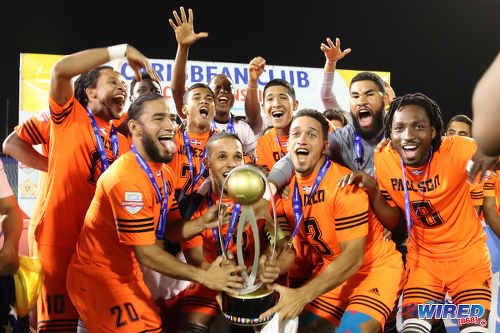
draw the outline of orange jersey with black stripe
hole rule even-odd
[[[120,280],[137,277],[140,272],[140,267],[134,253],[133,246],[138,245],[153,245],[156,240],[155,234],[160,214],[161,204],[153,186],[145,171],[140,166],[133,152],[131,151],[122,156],[108,168],[98,180],[96,192],[86,214],[84,224],[77,244],[75,257],[77,264],[88,268],[89,272]],[[157,184],[164,197],[167,189],[168,200],[168,208],[172,208],[173,200],[173,190],[174,177],[169,168],[163,163],[148,163],[153,173]],[[162,177],[164,177],[167,186],[165,190]]]
[[[319,170],[306,177],[293,177],[289,185],[293,192],[296,181],[302,200],[302,207],[304,216],[295,237],[300,239],[307,240],[312,246],[316,253],[322,257],[324,268],[341,253],[340,243],[366,236],[364,260],[362,268],[366,268],[375,263],[377,259],[396,250],[393,242],[387,242],[383,240],[383,227],[369,207],[368,195],[361,189],[350,186],[339,188],[337,184],[339,179],[352,171],[336,163],[332,162],[317,190],[308,203],[308,198]],[[280,199],[280,204],[293,231],[295,227],[295,223],[292,198],[287,199]]]
[[[219,240],[215,240],[214,234],[212,229],[205,229],[202,233],[187,241],[182,244],[182,249],[189,249],[202,246],[205,260],[209,263],[213,262],[219,254],[220,245]],[[252,264],[254,256],[255,245],[253,233],[250,225],[247,225],[242,236],[243,252],[244,254],[245,264],[249,265]],[[233,235],[227,249],[228,253],[230,251],[234,253],[236,259],[237,226],[239,222],[239,217],[233,231]],[[206,196],[197,210],[193,215],[192,219],[198,218],[205,214],[209,207]],[[266,239],[264,236],[264,220],[258,220],[257,224],[259,228],[259,234],[260,240]],[[234,206],[234,201],[228,198],[221,201],[228,206],[228,212],[232,213]],[[227,224],[221,228],[223,239],[226,239],[228,232],[229,225]],[[212,203],[216,203],[220,198],[211,193],[210,196]],[[266,244],[261,241],[260,244],[261,253]]]
[[[276,133],[276,129],[273,128],[259,138],[257,142],[256,153],[256,164],[265,168],[268,173],[277,161],[287,154],[288,151],[287,148],[289,136],[278,136]]]
[[[474,207],[470,192],[472,187],[467,183],[466,165],[476,150],[476,145],[472,139],[456,136],[451,137],[443,137],[440,147],[433,154],[431,161],[424,166],[419,168],[405,167],[406,181],[410,204],[412,227],[408,249],[416,254],[438,259],[451,258],[464,252],[468,247],[481,242],[485,242],[486,237]],[[376,178],[383,196],[392,207],[396,205],[402,209],[404,215],[405,203],[404,187],[400,156],[391,146],[386,146],[379,152],[375,152],[375,162]]]
[[[484,197],[495,197],[496,207],[499,214],[500,214],[500,184],[498,176],[496,176],[492,173],[490,173],[486,178],[484,182],[483,187]]]
[[[177,183],[175,185],[177,199],[180,191],[188,194],[197,189],[203,182],[208,174],[207,170],[192,189],[193,180],[199,174],[201,167],[206,144],[211,135],[217,132],[211,130],[201,134],[188,132],[192,156],[193,168],[193,178],[190,171],[190,166],[186,148],[184,142],[183,131],[177,130],[175,137],[175,142],[177,147],[177,151],[172,161],[168,163],[177,179]]]
[[[42,154],[47,157],[48,153],[50,138],[50,112],[48,110],[40,112],[38,115],[33,116],[21,124],[16,126],[14,130],[21,140],[22,140],[33,146],[41,145],[42,149]]]
[[[47,157],[49,153],[50,131],[50,112],[46,110],[32,117],[18,126],[14,129],[19,138],[32,146],[41,145],[41,154]],[[47,178],[47,173],[41,171],[40,176],[40,184],[38,193],[31,219],[31,224],[38,224],[41,218],[42,206],[45,199],[46,198],[45,193]]]
[[[39,244],[56,245],[73,249],[81,229],[86,212],[95,192],[97,180],[102,172],[102,167],[99,157],[96,140],[89,118],[84,107],[72,96],[63,106],[59,105],[50,98],[49,102],[51,115],[49,157],[47,179],[46,199],[43,206],[43,221],[37,233],[37,240]],[[110,123],[95,117],[102,138],[109,163],[114,161],[110,137]],[[129,150],[126,139],[118,133],[119,149],[119,154]]]

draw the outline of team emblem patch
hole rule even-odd
[[[135,214],[137,213],[144,208],[144,204],[143,197],[141,192],[125,192],[125,199],[121,204],[124,209],[131,214]]]

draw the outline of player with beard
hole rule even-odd
[[[350,173],[349,169],[329,160],[325,155],[328,148],[327,136],[329,124],[322,114],[315,110],[303,109],[294,114],[290,129],[289,151],[297,173],[290,183],[293,193],[292,198],[279,201],[290,225],[294,231],[291,235],[294,247],[299,239],[308,242],[321,260],[321,264],[316,267],[311,278],[299,288],[287,288],[277,285],[272,287],[280,293],[279,303],[261,316],[279,312],[280,319],[293,318],[302,313],[298,324],[306,331],[313,332],[327,325],[329,331],[335,330],[333,325],[338,326],[337,332],[379,332],[382,328],[397,300],[403,280],[403,267],[400,253],[396,251],[394,244],[383,240],[383,227],[371,210],[367,195],[361,191],[350,188],[340,188],[337,184],[339,178]]]
[[[96,192],[86,215],[84,224],[68,271],[67,286],[72,301],[90,332],[116,331],[131,332],[145,331],[152,332],[161,332],[161,321],[158,309],[150,292],[144,284],[139,264],[173,277],[199,282],[212,289],[230,291],[230,287],[242,288],[241,278],[232,274],[241,268],[230,265],[220,267],[222,257],[217,258],[212,265],[204,270],[182,263],[156,244],[156,238],[162,238],[165,231],[167,212],[173,201],[172,185],[176,180],[167,165],[177,151],[174,141],[175,127],[169,116],[170,111],[166,99],[161,95],[149,94],[140,97],[131,105],[128,115],[128,124],[133,144],[132,149],[117,160],[98,180]],[[215,225],[218,217],[214,208],[200,219]],[[191,238],[194,234],[184,234]]]
[[[41,209],[41,219],[35,231],[38,252],[45,275],[38,304],[38,330],[58,329],[62,332],[76,332],[78,316],[66,292],[66,273],[86,212],[94,194],[97,180],[102,172],[122,153],[129,149],[126,139],[113,128],[110,120],[119,118],[127,97],[126,87],[124,78],[110,67],[101,66],[111,60],[125,57],[138,76],[140,68],[146,69],[157,80],[158,76],[152,69],[147,59],[135,47],[125,44],[104,48],[90,49],[62,57],[53,67],[49,91],[50,122],[50,135],[46,193],[46,197]],[[72,78],[81,74],[75,82],[73,90]]]
[[[401,222],[401,216],[405,217],[410,233],[408,244],[407,265],[408,278],[403,291],[404,332],[431,332],[430,319],[419,319],[416,309],[417,305],[429,302],[443,302],[446,291],[455,304],[465,303],[482,305],[485,311],[479,319],[487,323],[491,299],[491,272],[490,259],[486,243],[486,237],[469,195],[470,190],[466,166],[477,149],[473,140],[459,136],[441,136],[442,122],[439,106],[425,95],[418,93],[403,96],[394,100],[388,112],[385,134],[392,141],[375,154],[376,179],[361,171],[356,171],[343,180],[343,184],[358,184],[368,193],[372,206],[384,223],[390,227]],[[463,324],[459,329],[463,332],[488,332],[487,325],[476,324]],[[489,162],[496,160],[493,156]]]
[[[212,126],[220,131],[223,130],[236,134],[242,142],[244,152],[252,161],[255,157],[255,150],[257,143],[257,139],[249,125],[244,121],[232,115],[230,111],[233,106],[235,99],[233,92],[233,85],[229,78],[223,74],[218,74],[210,78],[209,85],[215,96],[215,107],[216,111]],[[188,18],[186,15],[184,8],[180,7],[181,18],[175,10],[173,13],[176,23],[170,18],[169,23],[174,31],[178,45],[177,53],[174,64],[172,82],[172,94],[177,107],[178,114],[183,118],[182,107],[183,96],[185,92],[186,70],[189,48],[200,39],[208,36],[206,32],[198,33],[194,33],[193,22],[193,14],[192,9],[188,9]]]
[[[356,75],[351,81],[349,89],[350,93],[349,101],[350,105],[351,121],[345,126],[329,133],[328,139],[329,143],[329,150],[327,154],[331,159],[352,170],[362,170],[374,176],[373,154],[376,147],[383,137],[383,120],[385,112],[385,106],[388,99],[384,82],[378,75],[368,72],[363,72]],[[348,49],[341,51],[340,40],[336,38],[336,45],[327,37],[327,44],[322,43],[320,47],[325,56],[324,77],[321,92],[322,100],[326,108],[332,108],[338,106],[331,89],[337,62],[352,51]],[[269,180],[279,188],[288,183],[294,171],[290,157],[286,156],[275,164],[269,175]],[[406,250],[405,244],[406,232],[403,224],[396,230],[392,230],[392,238],[396,242],[398,250],[404,254]],[[386,331],[390,328],[395,329],[395,320],[390,320],[387,324]]]

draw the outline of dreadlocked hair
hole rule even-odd
[[[436,132],[436,136],[431,143],[433,151],[437,151],[441,143],[441,139],[443,127],[443,121],[439,105],[432,99],[422,93],[414,93],[412,94],[408,94],[395,98],[390,105],[384,120],[384,134],[386,138],[390,138],[391,136],[393,118],[395,113],[402,107],[409,105],[417,105],[423,107],[427,115],[430,120],[431,126],[435,128]]]
[[[112,66],[100,66],[86,73],[81,74],[77,79],[74,84],[74,91],[75,97],[80,103],[83,107],[87,107],[88,101],[88,97],[86,93],[86,88],[96,88],[97,80],[99,78],[101,70],[108,69],[114,70]]]

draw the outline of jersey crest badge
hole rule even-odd
[[[125,199],[121,204],[124,209],[131,214],[135,214],[142,210],[144,208],[144,204],[143,197],[141,192],[125,192]]]

